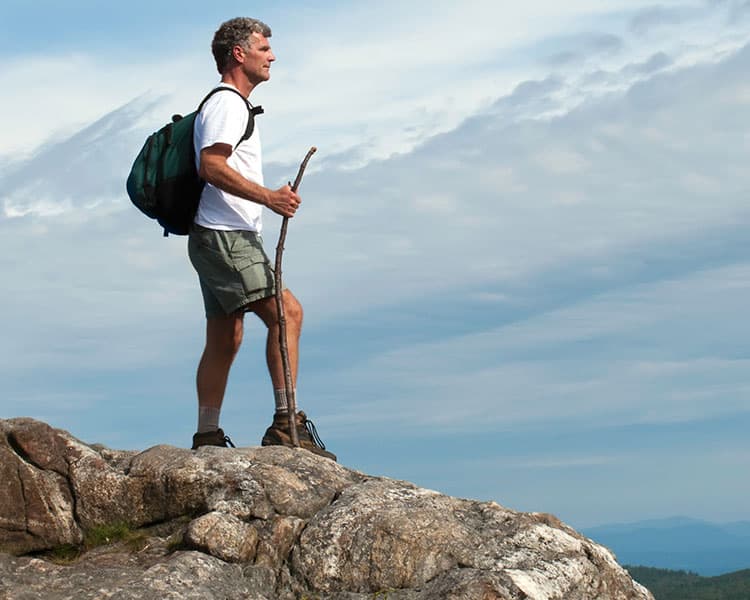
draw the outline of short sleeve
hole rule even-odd
[[[233,147],[238,143],[244,134],[247,125],[248,115],[247,103],[238,95],[232,92],[217,92],[208,99],[200,112],[196,117],[194,135],[195,148],[198,154],[202,149],[218,143],[228,144]]]

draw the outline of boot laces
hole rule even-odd
[[[314,444],[325,451],[326,447],[319,435],[315,426],[314,423],[305,416],[303,418],[303,423]]]

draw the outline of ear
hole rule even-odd
[[[244,62],[245,53],[245,49],[239,45],[235,45],[232,50],[232,55],[236,62],[240,63]]]

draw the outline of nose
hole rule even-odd
[[[269,52],[269,59],[268,57],[269,62],[272,62],[276,60],[276,58],[273,52]]]

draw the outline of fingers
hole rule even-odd
[[[298,194],[291,190],[291,187],[287,185],[282,188],[286,197],[287,203],[287,207],[291,214],[286,215],[290,217],[298,210],[301,203],[301,199]]]
[[[299,195],[292,191],[290,185],[285,185],[277,190],[274,195],[275,196],[274,201],[269,207],[276,213],[289,218],[293,217],[301,203],[301,199]]]
[[[288,186],[284,186],[288,191],[291,204],[294,206],[295,210],[298,209],[301,203],[301,197]]]

